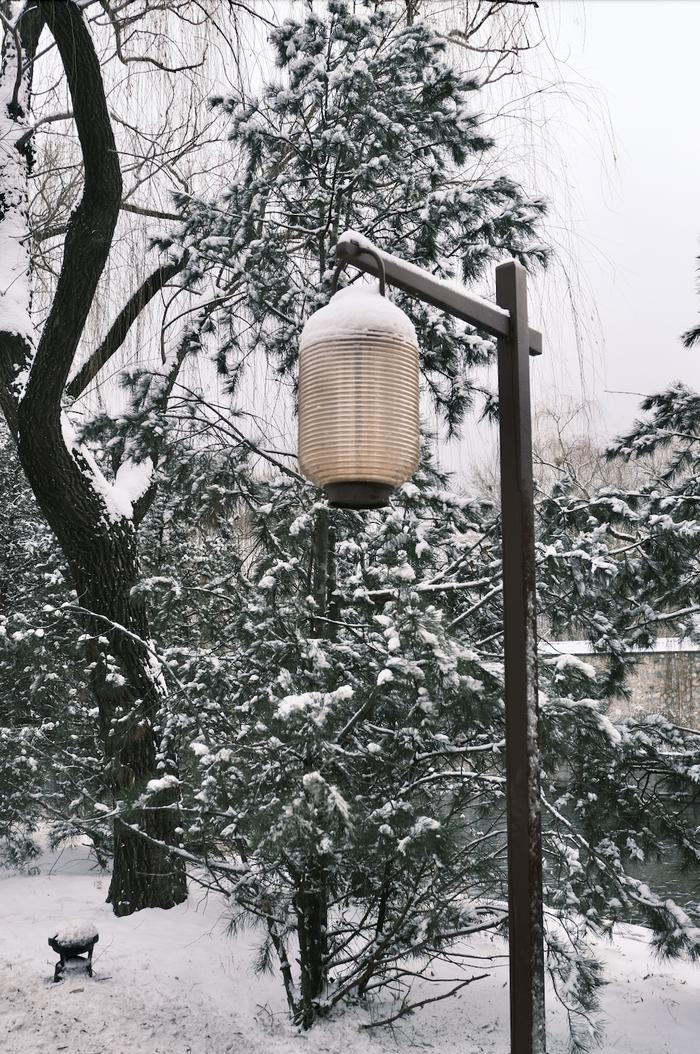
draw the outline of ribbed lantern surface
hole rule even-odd
[[[328,305],[312,315],[304,327],[300,343],[299,388],[299,455],[302,474],[317,485],[325,489],[332,504],[353,507],[374,507],[386,504],[391,491],[411,476],[417,467],[419,455],[419,359],[415,330],[408,316],[371,285],[350,286],[335,294]]]

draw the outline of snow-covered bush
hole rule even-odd
[[[20,472],[15,449],[5,432],[0,435],[0,864],[31,867],[39,848],[32,837],[38,824],[48,824],[51,841],[89,828],[100,848],[108,838],[103,819],[96,814],[92,802],[104,800],[104,786],[83,644],[73,611],[75,601],[58,547],[34,502]]]
[[[182,774],[190,824],[183,840],[206,854],[211,877],[239,907],[232,918],[256,917],[262,924],[261,968],[280,966],[293,1015],[306,1025],[342,998],[400,989],[437,957],[459,962],[466,936],[477,929],[504,930],[506,864],[499,525],[497,508],[457,497],[428,459],[386,513],[356,514],[329,510],[312,489],[283,476],[257,485],[251,551],[243,576],[219,587],[218,648],[172,653],[190,703],[172,731],[182,742]],[[594,1008],[598,969],[585,950],[586,931],[603,932],[635,910],[653,927],[660,951],[698,953],[697,928],[683,911],[627,874],[625,865],[667,838],[693,855],[693,831],[682,814],[693,793],[699,738],[658,717],[612,725],[605,715],[608,678],[572,657],[543,657],[541,669],[545,890],[549,911],[548,964],[580,1036],[589,1034],[581,1013]],[[562,617],[558,564],[546,557],[559,526],[541,521],[542,607],[554,589]]]

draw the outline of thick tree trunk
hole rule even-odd
[[[301,1002],[297,1022],[305,1028],[310,1028],[318,1013],[318,999],[323,994],[326,984],[328,943],[327,938],[327,876],[321,865],[306,870],[297,880],[297,890],[294,901],[297,918],[301,980]]]
[[[162,847],[174,844],[178,816],[176,786],[165,787],[153,797],[146,810],[137,804],[149,781],[175,771],[158,767],[159,742],[155,724],[165,700],[159,671],[147,644],[150,635],[144,603],[131,597],[140,575],[134,524],[126,518],[110,520],[108,511],[80,467],[80,453],[57,450],[44,429],[20,429],[19,454],[35,495],[68,560],[81,608],[85,611],[85,627],[91,638],[91,680],[98,708],[105,760],[105,778],[116,803],[120,803],[121,818],[115,822],[113,874],[108,899],[117,915],[126,915],[145,907],[171,907],[187,898],[186,881],[182,865]],[[50,453],[55,462],[48,472],[43,468]],[[20,406],[20,426],[27,408]]]
[[[115,801],[120,803],[121,818],[116,819],[114,830],[114,865],[108,899],[117,915],[125,915],[145,907],[167,908],[183,901],[187,896],[186,879],[181,863],[162,847],[175,844],[178,819],[177,787],[174,783],[149,796],[149,806],[144,809],[137,804],[149,781],[159,776],[175,775],[174,765],[163,759],[159,769],[158,714],[166,699],[155,657],[141,641],[149,641],[147,618],[142,602],[132,600],[131,592],[139,573],[135,533],[130,522],[112,528],[112,539],[91,538],[90,573],[78,563],[75,549],[71,555],[81,606],[103,618],[88,618],[92,639],[108,639],[107,649],[93,644],[92,683],[99,711],[104,747],[107,778]],[[114,686],[110,660],[125,683]],[[128,633],[109,625],[123,626]]]
[[[315,603],[317,617],[313,619],[312,632],[314,636],[323,637],[327,635],[327,625],[326,621],[328,606],[329,554],[329,515],[327,509],[322,509],[317,512],[312,555],[312,593]]]
[[[328,875],[321,856],[310,856],[303,871],[294,875],[296,888],[294,903],[297,920],[301,990],[295,1020],[305,1028],[309,1028],[318,1014],[318,1001],[327,984],[328,924]],[[335,586],[334,532],[331,526],[328,510],[324,508],[317,511],[310,565],[311,588],[315,604],[315,611],[311,627],[312,634],[319,637],[333,638],[335,627],[327,621],[331,600],[330,596]],[[310,773],[317,769],[320,760],[312,754],[305,758],[305,770]]]
[[[55,296],[34,356],[27,315],[11,315],[0,337],[0,405],[17,442],[20,460],[33,492],[69,563],[92,648],[91,674],[104,746],[107,782],[121,811],[115,826],[114,871],[109,897],[117,914],[127,914],[148,906],[170,907],[186,898],[184,870],[166,849],[174,840],[177,817],[176,783],[167,781],[146,807],[139,801],[149,780],[169,774],[160,766],[156,718],[163,701],[162,683],[148,645],[148,625],[144,606],[130,594],[139,576],[134,516],[116,505],[108,484],[64,431],[61,404],[66,382],[109,252],[121,202],[122,179],[97,56],[79,5],[69,2],[28,5],[20,23],[25,52],[34,48],[44,22],[54,37],[68,82],[84,163],[84,193],[68,224],[63,261]],[[0,173],[6,182],[0,194],[0,222],[9,217],[18,273],[28,265],[21,256],[23,242],[15,232],[26,227],[27,119],[28,81],[14,78],[11,62],[17,67],[16,34],[6,32],[2,83],[5,120],[12,130],[0,160]]]

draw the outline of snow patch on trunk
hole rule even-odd
[[[108,519],[114,522],[125,519],[133,520],[133,504],[146,493],[151,483],[153,472],[153,463],[149,458],[138,464],[128,459],[119,467],[114,484],[107,480],[88,447],[80,443],[72,424],[66,414],[62,412],[61,419],[62,433],[67,449],[72,452],[76,452],[87,467],[90,481],[103,501]]]
[[[16,146],[28,129],[27,118],[11,114],[16,71],[17,53],[13,37],[8,32],[5,37],[5,67],[0,88],[0,184],[3,188],[0,203],[0,330],[21,337],[30,345],[34,346],[34,327],[30,316],[29,251],[29,233],[27,219],[27,174],[26,163]],[[26,75],[22,81],[17,102],[26,113]],[[13,13],[22,6],[14,3]]]

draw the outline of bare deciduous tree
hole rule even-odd
[[[147,906],[169,907],[186,897],[185,870],[167,848],[177,842],[177,781],[172,760],[159,755],[158,714],[167,703],[166,685],[151,646],[145,600],[133,589],[139,578],[137,529],[153,498],[157,447],[135,459],[123,443],[114,459],[115,479],[109,483],[89,449],[77,438],[66,411],[69,402],[79,398],[122,347],[135,322],[184,267],[183,254],[147,269],[133,288],[133,265],[117,283],[123,302],[105,333],[86,354],[81,345],[89,318],[98,315],[119,215],[172,222],[178,218],[158,201],[165,180],[185,191],[206,135],[207,118],[199,122],[199,97],[190,96],[181,112],[168,107],[168,94],[200,65],[214,5],[206,2],[167,4],[128,0],[121,2],[14,3],[4,0],[0,9],[4,31],[0,91],[0,250],[2,257],[0,324],[0,405],[18,448],[21,463],[43,513],[59,541],[71,571],[90,652],[90,670],[104,751],[106,783],[115,801],[114,869],[108,898],[119,915]],[[154,70],[167,103],[159,126],[157,105],[135,125],[115,112],[119,80],[105,70],[108,64]],[[163,344],[159,375],[148,396],[156,412],[166,404],[183,362],[188,344],[174,328],[172,343]],[[163,30],[173,18],[181,19],[181,41],[195,39],[197,55],[191,62]],[[49,144],[38,151],[34,140],[41,130],[51,130]],[[119,150],[114,129],[126,126]],[[61,145],[58,133],[68,127],[72,133]],[[149,785],[148,807],[140,798]]]

